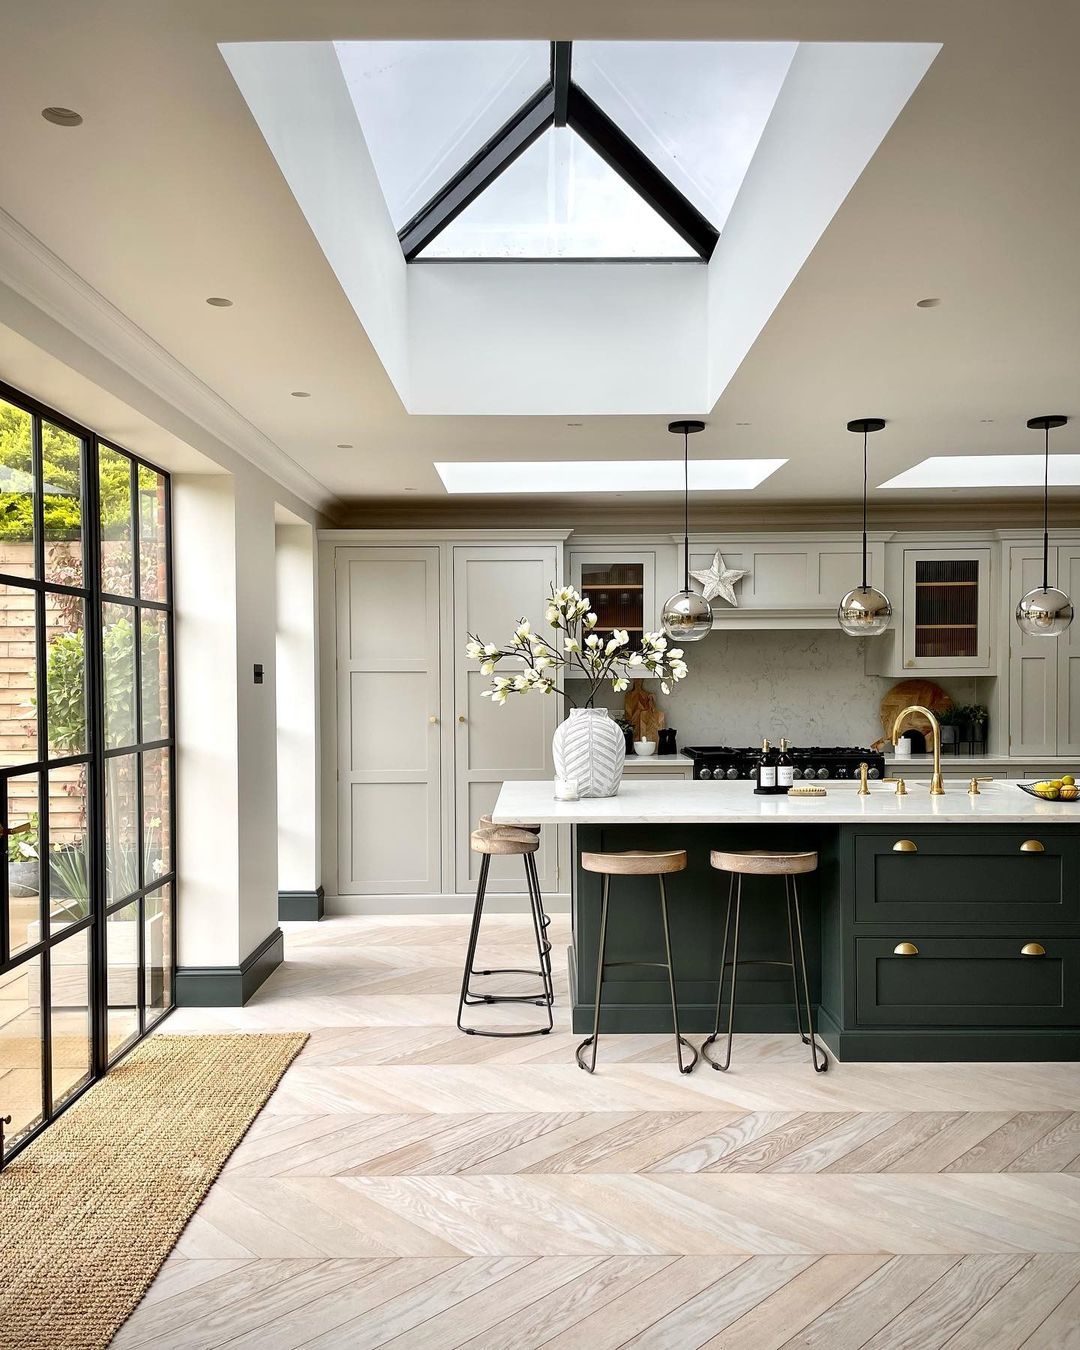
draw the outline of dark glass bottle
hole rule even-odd
[[[777,772],[776,787],[778,793],[787,795],[793,784],[793,761],[789,751],[788,743],[785,738],[781,738],[777,759],[776,774]]]
[[[763,795],[774,795],[777,790],[776,786],[777,776],[776,757],[767,738],[762,741],[762,748],[756,771],[757,785],[754,792]]]

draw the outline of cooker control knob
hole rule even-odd
[[[868,777],[872,779],[880,779],[880,770],[876,767],[871,767],[868,772]]]
[[[702,767],[700,770],[698,775],[700,779],[710,779],[713,777],[712,770],[707,767]]]
[[[817,770],[817,779],[827,779],[829,776],[828,768],[822,767]]]
[[[730,766],[724,775],[727,780],[734,780],[738,778],[739,772],[735,766]]]
[[[803,776],[802,770],[798,767],[793,767],[792,772],[793,780],[800,780]]]

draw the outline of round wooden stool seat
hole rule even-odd
[[[596,853],[582,852],[581,865],[584,870],[609,875],[635,875],[656,876],[682,871],[688,866],[686,850],[656,851],[633,850],[619,853]]]
[[[710,865],[715,869],[735,874],[769,876],[782,876],[809,873],[816,870],[818,861],[816,852],[805,852],[789,853],[774,851],[731,852],[713,849],[710,854]]]
[[[525,830],[535,834],[539,834],[541,828],[539,824],[526,824],[511,826],[507,826],[495,824],[490,814],[482,814],[479,819],[478,828],[482,830],[511,828]]]
[[[521,855],[533,853],[539,848],[539,836],[526,830],[507,827],[497,827],[489,829],[477,829],[470,834],[470,848],[477,853],[491,855]]]

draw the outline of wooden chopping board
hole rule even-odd
[[[880,713],[884,737],[890,739],[895,718],[904,708],[914,704],[924,705],[937,715],[952,705],[952,701],[942,688],[931,680],[913,678],[899,682],[888,691],[881,700]],[[909,729],[918,731],[928,738],[928,746],[932,731],[929,721],[924,717],[914,714],[905,723],[902,732]]]

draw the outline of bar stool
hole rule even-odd
[[[730,875],[714,1031],[702,1045],[702,1054],[714,1069],[727,1071],[731,1061],[739,945],[742,881],[744,875],[767,876],[784,876],[790,960],[786,962],[754,959],[743,961],[744,965],[777,965],[791,969],[797,1026],[803,1044],[810,1046],[813,1067],[818,1073],[828,1070],[828,1057],[817,1043],[813,1023],[796,876],[816,871],[818,859],[816,852],[787,853],[766,851],[736,852],[713,850],[710,855],[711,867]],[[717,1041],[719,1034],[733,896],[735,913],[731,973],[731,987],[725,1056],[722,1063],[711,1057],[705,1047]],[[804,1028],[798,981],[800,970],[805,1004],[806,1024]],[[798,967],[795,954],[796,936],[798,945]]]
[[[551,960],[551,944],[545,933],[550,921],[544,910],[534,855],[539,846],[539,826],[507,827],[494,825],[489,814],[481,817],[479,828],[470,834],[470,848],[481,856],[478,884],[463,975],[457,1018],[457,1028],[467,1034],[499,1038],[516,1038],[547,1034],[552,1030],[554,995]],[[540,970],[516,968],[497,968],[477,970],[473,967],[483,913],[491,856],[522,856]],[[547,1025],[520,1031],[495,1031],[463,1026],[462,1015],[465,1007],[500,1003],[531,1003],[547,1009]],[[474,994],[471,988],[472,978],[503,974],[535,975],[542,982],[542,992],[520,995]]]
[[[668,920],[665,875],[685,870],[688,856],[684,850],[658,852],[632,851],[616,853],[581,853],[582,869],[603,875],[600,930],[596,976],[593,1033],[577,1046],[575,1056],[579,1067],[590,1073],[595,1072],[604,972],[610,969],[627,966],[653,967],[666,969],[668,975],[678,1067],[681,1073],[690,1074],[698,1060],[698,1051],[680,1035]],[[606,949],[610,880],[615,876],[657,876],[666,962],[636,961],[606,962]],[[592,1053],[589,1064],[584,1063],[583,1054],[591,1044]],[[693,1056],[688,1063],[684,1064],[682,1051],[684,1046]]]

